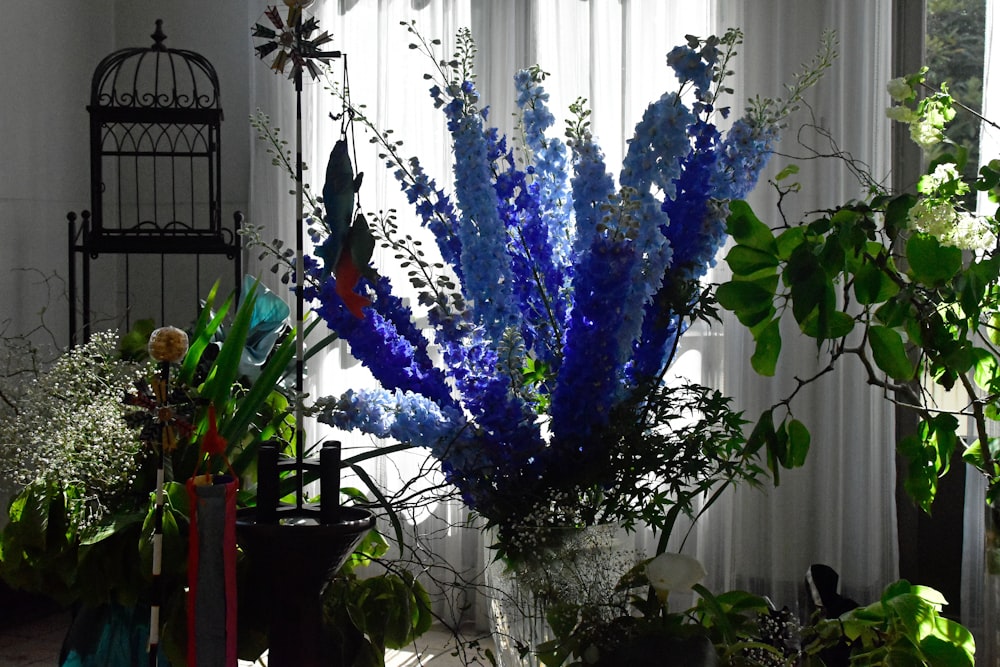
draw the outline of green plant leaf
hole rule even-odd
[[[790,289],[793,316],[800,325],[815,311],[819,310],[820,324],[819,332],[825,331],[825,321],[834,308],[835,298],[833,286],[817,256],[812,253],[808,247],[803,245],[792,253],[782,277]]]
[[[952,278],[961,269],[962,261],[962,253],[960,249],[950,246],[942,246],[935,237],[928,234],[915,234],[908,239],[906,246],[906,256],[912,272],[917,280],[929,286],[937,286],[943,284]]]
[[[908,381],[914,379],[916,372],[916,366],[909,358],[901,335],[895,330],[885,326],[873,325],[868,329],[868,339],[876,365],[894,379],[900,381]]]
[[[946,619],[939,619],[939,623],[947,621],[948,629],[926,637],[920,641],[919,647],[926,661],[924,664],[945,667],[974,667],[974,643],[971,633],[958,623],[951,622]],[[964,639],[962,633],[968,634],[968,639]]]
[[[972,352],[974,359],[974,381],[983,389],[989,390],[996,379],[1000,370],[1000,366],[996,357],[986,349],[980,348],[973,348]]]
[[[876,265],[870,262],[865,262],[860,265],[854,277],[854,290],[855,296],[859,303],[867,305],[883,302],[899,293],[899,286],[893,281]]]
[[[776,240],[777,250],[777,255],[782,261],[787,261],[795,250],[805,242],[805,230],[801,227],[796,226],[787,229],[780,233]]]
[[[799,173],[799,167],[794,164],[789,164],[781,170],[775,175],[775,180],[780,182],[789,176],[794,175]]]
[[[725,309],[735,313],[740,321],[744,326],[751,327],[755,326],[768,317],[773,311],[774,289],[768,289],[769,284],[776,288],[776,276],[768,280],[755,281],[737,280],[730,281],[719,286],[716,291],[716,298],[721,306]]]
[[[759,220],[747,202],[740,200],[734,200],[729,203],[729,215],[727,219],[727,231],[737,244],[746,246],[772,254],[777,250],[774,237],[770,228]]]
[[[786,456],[785,467],[790,468],[801,467],[805,462],[810,448],[811,436],[806,426],[800,420],[792,419],[787,423],[788,440]]]
[[[849,334],[853,329],[856,323],[853,317],[841,311],[835,310],[827,314],[825,329],[821,333],[820,322],[820,310],[816,309],[801,325],[801,329],[804,334],[816,339],[825,340],[841,338]]]
[[[751,358],[751,364],[755,372],[763,376],[769,377],[774,376],[781,348],[780,319],[775,317],[755,336],[756,340],[755,350]]]
[[[779,260],[775,254],[744,245],[735,245],[727,254],[725,260],[735,275],[742,276],[750,276],[762,270],[772,269],[778,266]]]
[[[908,219],[910,209],[916,204],[917,198],[912,194],[907,193],[895,197],[889,200],[885,207],[884,223],[888,234],[891,238],[895,238],[900,230],[908,229],[909,225]]]
[[[193,385],[196,370],[203,354],[221,325],[233,301],[234,295],[230,295],[217,312],[213,313],[216,295],[219,284],[218,280],[210,290],[195,326],[187,354],[181,364],[178,379],[182,384]]]

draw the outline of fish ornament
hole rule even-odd
[[[355,196],[360,187],[363,174],[355,175],[348,151],[348,145],[346,139],[340,139],[332,149],[326,171],[326,179],[323,189],[323,199],[326,212],[324,221],[329,234],[316,249],[314,253],[324,261],[324,278],[332,274],[335,279],[335,290],[351,313],[359,319],[364,319],[363,308],[371,305],[371,299],[355,291],[362,276],[375,281],[378,274],[369,266],[375,245],[375,240],[363,215],[359,213],[351,219],[355,208]]]

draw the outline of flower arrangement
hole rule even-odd
[[[429,258],[419,239],[402,231],[393,211],[377,216],[373,233],[361,217],[351,224],[356,182],[342,142],[331,152],[323,201],[308,221],[317,252],[307,259],[303,291],[332,330],[349,342],[352,354],[370,369],[380,385],[317,401],[321,421],[428,448],[467,504],[499,531],[498,548],[507,554],[531,550],[542,526],[644,521],[667,535],[678,514],[692,511],[694,498],[735,480],[755,481],[761,472],[741,433],[743,421],[719,392],[700,386],[667,387],[662,380],[689,324],[714,317],[713,300],[698,284],[726,237],[727,202],[745,197],[774,149],[783,120],[834,58],[831,39],[780,100],[756,98],[725,133],[714,122],[730,112],[719,104],[742,35],[737,29],[709,39],[689,38],[666,57],[680,85],[651,103],[636,126],[616,182],[590,130],[585,100],[573,104],[564,141],[549,134],[555,119],[546,106],[545,73],[537,66],[516,74],[523,160],[489,122],[474,83],[475,44],[469,31],[460,31],[452,60],[437,57],[437,40],[427,42],[409,23],[413,45],[437,64],[430,98],[444,114],[454,151],[454,190],[446,193],[423,169],[418,158],[403,158],[399,143],[367,121],[361,107],[349,107],[351,118],[365,123],[423,225],[433,235],[440,261]],[[372,234],[402,262],[432,331],[422,331],[389,279],[368,267]],[[283,145],[263,121],[256,126],[275,149]]]

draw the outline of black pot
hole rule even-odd
[[[330,664],[329,647],[324,647],[321,592],[329,577],[340,568],[365,534],[374,524],[374,516],[369,510],[342,506],[331,523],[319,523],[305,515],[283,514],[280,523],[257,523],[252,514],[237,518],[238,539],[250,562],[249,581],[267,625],[269,667],[326,667]]]
[[[598,663],[598,667],[622,667],[626,665],[630,667],[716,667],[719,663],[715,648],[707,636],[671,637],[643,636],[634,639],[618,647],[612,654],[602,657]]]

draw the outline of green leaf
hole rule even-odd
[[[767,317],[773,312],[773,306],[774,290],[768,290],[766,281],[755,281],[733,280],[719,286],[716,291],[716,298],[722,307],[735,313],[740,321],[744,326],[753,327]],[[776,288],[776,277],[771,279]]]
[[[212,313],[219,284],[218,280],[211,289],[206,299],[193,332],[188,351],[182,363],[178,378],[179,382],[188,385],[193,384],[195,373],[204,351],[211,342],[216,332],[221,325],[228,310],[231,306],[234,296],[231,294],[222,305],[217,313]]]
[[[974,379],[979,387],[989,390],[993,382],[997,379],[999,367],[997,358],[987,350],[977,347],[972,349],[972,353],[974,358]]]
[[[913,314],[913,307],[909,300],[907,300],[906,295],[901,293],[892,298],[881,306],[875,312],[875,319],[888,327],[899,327],[904,325],[904,323],[910,321]]]
[[[835,298],[832,282],[828,279],[824,269],[819,260],[806,246],[800,246],[791,256],[784,272],[783,277],[791,292],[793,316],[800,325],[816,310],[820,309],[821,325],[832,309]]]
[[[805,230],[801,227],[796,226],[785,230],[776,238],[777,252],[777,256],[781,259],[787,261],[795,250],[805,242]]]
[[[908,239],[906,246],[906,256],[913,274],[917,280],[929,286],[935,286],[943,284],[949,280],[961,269],[962,261],[962,250],[951,246],[942,246],[936,238],[927,234],[915,234]]]
[[[884,223],[888,235],[892,238],[897,237],[900,231],[907,229],[909,225],[908,221],[909,211],[917,201],[916,197],[911,194],[904,194],[891,199],[885,208]]]
[[[919,646],[926,660],[925,664],[952,667],[974,666],[974,640],[966,628],[947,619],[938,619],[938,623],[947,628],[936,634],[928,636],[921,640]]]
[[[965,462],[974,466],[979,470],[991,477],[995,477],[1000,471],[1000,464],[997,463],[1000,458],[1000,438],[994,437],[989,439],[987,444],[989,453],[990,463],[987,468],[987,458],[982,449],[982,444],[980,440],[976,440],[964,450],[962,457]]]
[[[736,245],[730,250],[725,259],[734,274],[738,276],[748,276],[766,269],[772,269],[779,265],[779,260],[774,254],[743,245]]]
[[[799,173],[799,167],[794,164],[789,164],[780,171],[778,173],[775,177],[775,180],[780,182],[789,176],[794,175]]]
[[[808,452],[810,448],[811,436],[806,426],[798,420],[793,419],[787,424],[788,441],[785,466],[789,468],[801,467],[805,463]]]
[[[774,428],[773,419],[773,410],[767,410],[762,413],[758,420],[747,441],[747,452],[749,456],[754,456],[763,448],[769,451],[777,444],[777,436]],[[774,483],[777,485],[777,478]]]
[[[756,336],[756,347],[751,359],[751,365],[758,374],[769,377],[774,376],[781,348],[780,319],[775,317]]]
[[[779,435],[774,426],[773,415],[773,410],[767,410],[762,413],[747,441],[747,453],[752,456],[757,454],[762,448],[765,450],[768,466],[771,471],[774,485],[778,487],[780,480],[780,461],[783,457]]]
[[[816,309],[801,325],[801,329],[806,335],[816,339],[825,340],[841,338],[849,334],[853,329],[856,323],[850,315],[841,311],[835,311],[828,313],[825,329],[821,332],[820,328],[819,309]]]
[[[855,296],[859,303],[867,305],[884,302],[899,292],[899,286],[893,281],[877,266],[869,261],[860,265],[854,277],[854,290]]]
[[[908,381],[914,379],[916,372],[916,367],[909,357],[901,336],[897,331],[888,327],[873,324],[868,331],[868,339],[876,365],[893,379],[900,381]]]
[[[776,252],[775,240],[771,229],[758,219],[747,202],[740,200],[736,200],[729,203],[729,215],[727,219],[727,231],[733,238],[736,243],[772,254]]]

